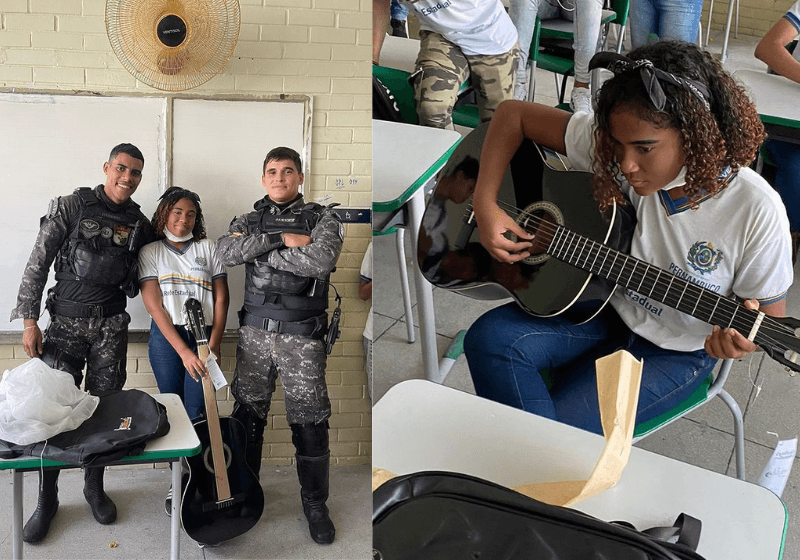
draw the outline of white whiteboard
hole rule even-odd
[[[52,198],[69,194],[77,187],[104,184],[106,180],[102,167],[113,147],[122,142],[132,143],[142,151],[145,159],[142,181],[133,197],[148,218],[153,213],[159,193],[164,191],[165,176],[166,100],[158,97],[114,97],[31,94],[0,94],[0,198],[3,207],[0,234],[4,274],[0,275],[0,330],[23,330],[22,320],[9,322],[11,311],[15,306],[20,280],[37,236],[40,218],[44,215]],[[128,308],[137,319],[135,328],[144,328],[149,323],[139,310],[142,306],[139,301],[129,301]],[[47,323],[47,312],[42,309],[44,313],[39,323],[42,330]],[[43,297],[54,282],[52,270]]]
[[[290,99],[216,100],[149,97],[0,92],[0,198],[3,210],[0,228],[3,273],[0,278],[0,331],[22,331],[22,320],[8,322],[23,272],[38,233],[39,220],[53,197],[69,194],[78,186],[94,186],[105,182],[102,166],[114,145],[127,141],[140,148],[145,158],[143,180],[133,197],[148,218],[154,213],[160,194],[173,183],[198,192],[207,222],[208,237],[214,240],[225,231],[232,217],[252,210],[252,204],[266,193],[260,183],[261,165],[268,150],[281,144],[296,149],[303,157],[307,183],[309,178],[311,98],[301,95]],[[243,266],[230,269],[231,302],[227,329],[236,329],[235,314],[243,300]],[[128,302],[132,331],[149,331],[150,320],[139,297]],[[39,323],[43,329],[48,319],[45,309]],[[52,269],[46,291],[53,284]]]
[[[173,123],[172,170],[173,184],[197,192],[200,197],[208,238],[215,240],[227,231],[232,218],[253,210],[253,204],[267,193],[261,183],[263,161],[268,151],[277,146],[286,146],[294,149],[300,154],[305,170],[305,180],[309,182],[308,163],[308,152],[304,136],[304,103],[296,103],[175,99],[173,107]],[[228,268],[230,300],[227,329],[238,328],[236,314],[242,305],[244,278],[244,266]]]

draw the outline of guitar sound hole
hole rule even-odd
[[[520,262],[531,265],[537,265],[551,258],[546,252],[552,240],[557,226],[563,225],[564,221],[563,215],[557,206],[547,201],[539,201],[530,205],[519,214],[516,221],[523,229],[534,235],[533,244],[530,250],[532,255]],[[511,235],[512,240],[517,241],[517,236]]]
[[[206,468],[209,472],[213,474],[215,472],[213,466],[212,450],[209,446],[204,452],[203,457],[204,464]],[[232,459],[232,454],[228,444],[223,442],[223,453],[225,464],[226,471],[230,467]]]

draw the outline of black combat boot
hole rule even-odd
[[[49,530],[50,524],[56,513],[59,505],[58,496],[58,487],[57,482],[60,470],[51,470],[43,471],[39,470],[39,491],[37,507],[35,511],[23,528],[23,541],[27,543],[37,543],[42,541],[46,536]]]
[[[103,485],[104,467],[85,467],[84,472],[85,485],[84,488],[84,495],[92,510],[93,515],[98,522],[102,524],[108,524],[112,523],[116,520],[117,512],[115,504],[104,492]]]
[[[247,439],[245,450],[245,462],[255,475],[257,480],[260,480],[260,470],[262,459],[262,453],[266,420],[259,417],[250,407],[236,403],[233,410],[232,417],[240,421],[244,426]]]
[[[328,446],[328,428],[327,421],[319,424],[291,424],[292,438],[297,451],[296,458],[298,476],[301,488],[301,499],[304,513],[308,521],[310,534],[313,540],[320,544],[329,544],[334,541],[335,533],[335,528],[329,516],[329,512],[326,504],[329,494],[329,472],[330,454]]]

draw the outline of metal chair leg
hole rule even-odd
[[[734,418],[734,432],[735,442],[734,446],[736,463],[737,478],[744,481],[746,477],[745,470],[744,445],[744,429],[742,411],[732,396],[723,389],[717,394],[729,408]]]
[[[401,287],[402,291],[405,313],[405,320],[407,328],[407,338],[409,343],[413,343],[415,339],[411,300],[407,266],[404,247],[404,240],[405,230],[402,228],[397,228],[396,239],[397,254],[399,263]]]

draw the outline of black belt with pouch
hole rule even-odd
[[[281,321],[257,316],[243,311],[240,315],[240,324],[279,334],[290,334],[309,337],[319,339],[323,339],[326,332],[326,316],[325,314],[302,321],[293,322],[291,321]]]

